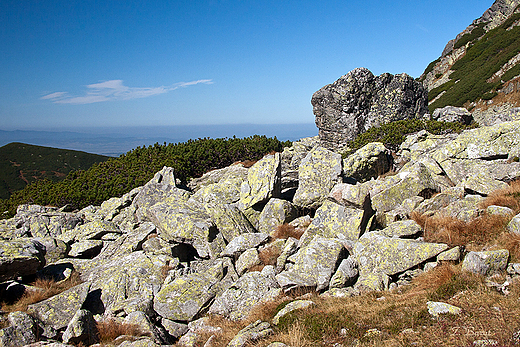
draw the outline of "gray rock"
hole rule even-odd
[[[315,287],[318,292],[328,287],[330,279],[336,269],[336,265],[345,257],[346,250],[340,241],[316,236],[307,246],[302,248],[295,254],[290,259],[294,264],[291,269],[282,272],[275,277],[284,290],[289,290],[300,287]]]
[[[441,253],[437,256],[437,261],[453,261],[458,262],[461,258],[461,250],[459,246],[457,246],[453,248],[445,251]]]
[[[244,210],[258,203],[266,202],[272,197],[280,197],[281,193],[281,170],[280,153],[276,153],[273,155],[267,155],[252,166],[248,171],[247,182],[243,182],[240,189],[240,194],[239,209]]]
[[[18,311],[16,312],[9,313],[8,318],[9,326],[0,330],[0,345],[4,347],[17,347],[27,345],[34,343],[38,340],[38,326],[33,318],[25,312]]]
[[[135,311],[126,316],[123,322],[124,323],[138,326],[141,333],[146,336],[150,338],[157,343],[165,342],[166,338],[164,334],[159,330],[157,326],[153,324],[149,317],[142,311]]]
[[[378,271],[390,276],[403,272],[431,258],[432,258],[449,248],[444,244],[422,242],[413,240],[393,238],[389,238],[377,232],[371,232],[362,236],[355,245],[353,250],[353,254],[359,265],[360,273],[365,274]]]
[[[449,106],[445,106],[447,107],[439,108],[435,109],[431,117],[434,120],[445,122],[457,122],[469,125],[473,121],[473,117],[467,109],[459,107]]]
[[[241,253],[248,249],[253,248],[265,243],[269,239],[269,235],[264,233],[247,233],[234,238],[226,247],[222,253],[222,256],[226,256],[233,257],[237,256]]]
[[[185,334],[188,330],[188,324],[183,323],[179,323],[162,317],[161,322],[162,326],[163,326],[168,333],[168,334],[174,338],[178,338]]]
[[[79,309],[69,323],[62,337],[64,343],[70,343],[77,344],[81,343],[89,345],[99,342],[98,331],[97,327],[96,322],[91,312],[87,310]]]
[[[472,272],[479,275],[488,276],[500,271],[505,270],[508,264],[509,252],[508,250],[497,250],[495,251],[469,252],[464,259],[462,265],[462,269],[468,271]]]
[[[513,216],[511,215],[514,215],[514,211],[511,209],[507,207],[494,205],[491,205],[486,208],[486,212],[490,215]]]
[[[76,242],[72,244],[68,255],[71,257],[84,258],[88,259],[94,257],[99,254],[99,253],[103,247],[103,241],[99,240],[85,240],[83,241]]]
[[[251,224],[251,223],[240,209],[234,204],[228,204],[212,203],[203,205],[207,213],[211,218],[217,228],[222,235],[224,239],[228,243],[236,237],[245,233],[252,233],[256,232],[255,228]]]
[[[457,315],[461,313],[462,309],[458,307],[446,303],[440,302],[436,302],[428,301],[427,304],[428,311],[432,316],[437,317],[442,314],[450,314]]]
[[[195,192],[191,198],[203,203],[207,203],[230,204],[239,201],[241,184],[247,180],[248,170],[241,163],[224,168],[210,171],[211,172],[206,173],[200,178],[193,179],[188,185]]]
[[[345,177],[351,177],[360,182],[366,181],[372,178],[376,178],[381,175],[389,171],[391,167],[391,157],[390,152],[381,142],[372,142],[374,143],[369,143],[346,158],[343,163],[343,173]]]
[[[358,265],[356,261],[355,261],[353,257],[349,257],[346,259],[342,260],[336,271],[332,277],[330,281],[329,288],[342,288],[350,286],[354,284],[359,274]]]
[[[314,219],[300,239],[300,246],[306,246],[315,236],[319,236],[327,238],[336,238],[346,240],[356,240],[365,232],[369,219],[372,215],[372,211],[366,211],[359,209],[344,206],[327,200],[323,204],[316,212]]]
[[[273,319],[272,322],[274,325],[278,325],[281,318],[293,311],[300,309],[304,309],[310,306],[315,305],[313,301],[307,300],[295,300],[286,305],[283,309],[278,312]]]
[[[23,233],[28,236],[44,238],[45,237],[56,237],[69,230],[73,229],[84,222],[80,214],[59,211],[55,208],[36,205],[20,205],[14,218],[19,229],[23,230]]]
[[[99,220],[94,220],[94,221],[84,224],[78,226],[72,230],[66,232],[56,237],[66,243],[71,244],[74,242],[88,240],[101,240],[103,236],[111,233],[119,235],[123,232],[112,222],[105,221]]]
[[[279,295],[281,291],[275,278],[269,276],[265,276],[260,272],[249,272],[244,275],[221,295],[216,298],[209,310],[209,314],[219,314],[234,320],[240,320],[246,318],[254,306],[262,302],[270,300]]]
[[[261,263],[261,262],[258,255],[259,255],[258,250],[255,248],[250,248],[241,254],[237,259],[235,267],[238,275],[240,276],[244,274],[247,270],[256,265],[262,264]]]
[[[260,215],[259,222],[259,230],[260,232],[269,234],[279,225],[290,222],[297,217],[297,211],[291,202],[275,198],[271,198],[265,206]]]
[[[413,78],[405,74],[393,75],[386,73],[376,77],[366,68],[358,68],[339,78],[336,82],[322,88],[313,94],[311,101],[322,145],[330,149],[343,148],[347,142],[353,140],[358,135],[373,127],[382,125],[393,121],[411,118],[422,118],[427,112],[427,92],[420,82],[416,82]]]
[[[45,263],[45,257],[44,259],[45,250],[44,246],[39,242],[33,239],[23,238],[12,240],[13,241],[4,241],[0,240],[0,282],[15,278],[21,276],[35,274],[37,270],[43,267]]]
[[[339,183],[335,186],[334,186],[329,195],[329,198],[333,200],[342,205],[354,207],[360,209],[364,208],[370,201],[369,196],[371,183],[369,182],[363,184],[357,184],[355,185],[343,183]]]
[[[138,228],[125,233],[105,247],[97,257],[99,259],[105,259],[109,260],[118,257],[125,256],[133,252],[143,250],[143,245],[151,234],[156,232],[156,227],[150,222],[145,222],[138,225]]]
[[[361,293],[363,292],[376,291],[382,291],[388,289],[390,281],[390,277],[384,273],[377,271],[363,273],[360,275],[354,286],[354,290]]]
[[[47,326],[49,326],[57,330],[66,328],[78,310],[80,310],[86,299],[91,286],[89,282],[85,282],[69,289],[48,299],[28,306],[27,312]]]
[[[298,171],[299,177],[299,186],[294,196],[293,203],[299,207],[310,208],[318,208],[323,202],[329,194],[331,190],[337,183],[341,181],[340,177],[342,172],[342,162],[341,155],[321,147],[316,147],[308,153],[301,163]]]
[[[516,235],[520,235],[520,214],[517,214],[517,215],[513,217],[509,223],[508,222],[507,228],[509,232]]]
[[[222,267],[217,267],[212,270],[204,273],[194,273],[185,275],[174,279],[171,283],[164,285],[154,298],[154,310],[161,316],[168,319],[176,321],[191,321],[210,300],[214,298],[216,294],[216,284],[223,278]]]
[[[252,323],[240,331],[230,342],[226,347],[243,347],[247,345],[260,339],[264,338],[273,333],[273,331],[269,323],[258,320]]]

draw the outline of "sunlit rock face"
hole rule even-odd
[[[319,129],[319,136],[322,146],[335,150],[343,148],[348,141],[354,140],[357,135],[366,131],[371,128],[394,121],[412,118],[421,118],[428,112],[427,103],[427,92],[421,84],[405,73],[394,75],[387,73],[375,76],[367,68],[356,68],[333,83],[325,86],[313,94],[311,101],[316,119],[316,124]]]

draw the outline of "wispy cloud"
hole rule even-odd
[[[203,80],[199,80],[187,82],[180,82],[169,86],[151,87],[144,88],[130,87],[125,86],[122,80],[111,80],[93,84],[87,85],[87,90],[83,96],[73,96],[66,92],[56,92],[48,94],[39,99],[50,100],[54,103],[63,104],[87,104],[99,102],[122,100],[128,100],[147,97],[165,93],[180,88],[200,84],[213,84],[212,80],[208,79]]]

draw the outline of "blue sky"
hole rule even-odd
[[[148,126],[252,123],[257,124],[314,123],[310,98],[315,91],[357,67],[367,67],[375,74],[405,72],[417,78],[429,63],[440,55],[446,43],[492,5],[492,0],[382,1],[369,0],[339,1],[245,0],[103,1],[3,0],[0,5],[0,130],[130,126]]]

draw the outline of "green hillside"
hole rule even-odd
[[[468,44],[465,55],[454,63],[450,68],[452,72],[447,82],[430,90],[428,96],[430,101],[440,97],[429,105],[431,113],[435,109],[449,105],[454,106],[467,106],[471,102],[482,100],[489,100],[495,97],[499,89],[508,81],[520,74],[520,66],[516,65],[498,79],[492,79],[494,73],[498,71],[512,58],[520,52],[520,26],[515,25],[520,19],[520,13],[514,13],[499,26],[486,33],[483,28],[485,23],[480,24],[469,33],[462,36],[455,44],[454,48],[458,48],[464,45]],[[439,60],[431,63],[423,74],[422,78],[432,71],[434,66]]]
[[[257,160],[263,157],[266,153],[283,150],[283,146],[289,146],[291,142],[281,142],[275,138],[255,135],[251,137],[242,139],[235,138],[227,139],[207,139],[190,140],[183,143],[158,145],[139,147],[117,158],[111,158],[93,165],[87,170],[71,171],[62,181],[54,182],[49,179],[37,180],[23,189],[12,194],[10,199],[0,199],[0,211],[4,212],[0,218],[7,218],[13,216],[18,205],[29,203],[58,206],[70,205],[71,208],[81,208],[91,205],[98,205],[112,197],[120,196],[128,192],[132,189],[143,185],[152,178],[154,174],[165,166],[174,167],[176,177],[185,183],[191,178],[198,177],[210,170],[227,166],[238,161]],[[39,168],[35,163],[32,168]]]
[[[0,198],[4,199],[8,198],[14,192],[22,189],[27,185],[39,180],[46,179],[55,182],[62,180],[72,171],[90,168],[93,164],[105,161],[110,157],[78,151],[61,149],[18,143],[11,143],[4,146],[0,147]]]

